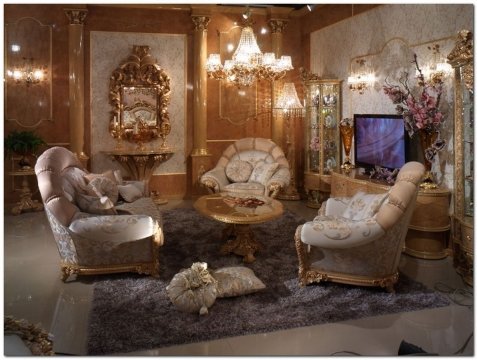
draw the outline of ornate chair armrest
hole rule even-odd
[[[382,227],[372,218],[360,221],[355,221],[336,216],[317,216],[312,222],[308,222],[303,225],[301,232],[301,241],[309,245],[325,248],[336,248],[340,249],[349,248],[366,244],[371,242],[382,236],[385,233]]]
[[[276,171],[268,181],[266,185],[267,195],[273,198],[277,196],[280,190],[285,188],[289,185],[290,181],[290,173],[288,168],[282,167]]]
[[[333,197],[335,198],[330,198],[325,202],[322,205],[324,213],[318,213],[318,215],[324,215],[331,216],[335,215],[337,216],[342,214],[348,205],[351,199],[352,198],[346,197]]]
[[[226,185],[230,184],[230,183],[226,176],[224,167],[217,167],[205,173],[204,173],[200,179],[200,183],[207,187],[212,193],[217,193],[223,190]]]
[[[155,236],[158,232],[162,233],[159,223],[151,217],[146,215],[109,215],[105,216],[97,216],[78,219],[72,222],[68,228],[74,240],[79,238],[91,241],[97,241],[97,240],[121,243],[128,241],[140,240],[151,236]]]

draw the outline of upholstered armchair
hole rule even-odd
[[[212,193],[227,192],[251,195],[263,195],[272,197],[276,197],[281,189],[286,188],[290,181],[290,175],[289,164],[281,148],[277,146],[274,142],[268,139],[260,138],[243,138],[235,142],[226,148],[215,167],[201,176],[200,182]]]
[[[86,171],[73,153],[63,147],[54,147],[45,151],[38,159],[35,167],[39,188],[50,225],[59,251],[61,262],[62,280],[66,281],[70,275],[77,274],[84,275],[123,272],[135,272],[157,276],[159,265],[159,248],[163,243],[163,237],[161,216],[152,200],[139,191],[144,189],[143,183],[125,183],[117,174],[111,177],[112,172],[101,174],[91,174]],[[122,203],[117,200],[121,197],[129,200]]]
[[[416,162],[409,162],[402,167],[395,183],[388,192],[380,194],[366,194],[359,192],[351,198],[330,198],[322,206],[314,220],[299,226],[295,234],[295,243],[299,261],[299,282],[304,286],[314,282],[331,281],[356,285],[380,286],[392,293],[394,284],[398,281],[398,266],[409,224],[416,200],[419,184],[424,173],[424,166]]]

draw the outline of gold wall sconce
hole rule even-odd
[[[220,54],[210,54],[206,64],[207,73],[209,77],[218,80],[225,80],[237,86],[244,86],[248,87],[252,85],[257,81],[262,80],[274,81],[283,78],[288,71],[293,69],[291,57],[284,55],[277,60],[274,53],[262,53],[257,43],[252,27],[251,13],[248,7],[243,16],[244,26],[242,30],[239,42],[231,59],[227,60],[222,65]]]
[[[453,70],[451,65],[445,59],[440,52],[440,44],[434,44],[431,46],[427,46],[428,50],[432,51],[432,56],[431,61],[422,68],[422,74],[425,78],[430,79],[431,83],[442,83],[446,77],[450,76]],[[416,69],[416,76],[420,75]]]
[[[7,69],[7,76],[12,79],[18,84],[24,83],[27,87],[47,80],[47,66],[35,66],[34,59],[33,57],[27,58],[23,56],[23,65],[9,69]]]
[[[356,72],[352,72],[348,78],[349,89],[352,91],[356,91],[360,94],[363,94],[365,90],[371,87],[375,81],[375,75],[366,63],[366,60],[362,59],[357,59],[356,64],[360,65]]]

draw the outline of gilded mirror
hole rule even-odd
[[[170,134],[171,127],[167,108],[170,100],[170,80],[168,76],[155,61],[149,53],[151,47],[134,45],[132,54],[118,67],[114,70],[110,79],[110,101],[113,108],[111,115],[109,127],[111,135],[116,138],[126,140],[137,144],[140,149],[144,143],[158,138],[162,138],[162,147],[166,147],[166,137]]]

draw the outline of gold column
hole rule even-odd
[[[70,128],[70,148],[78,157],[85,167],[89,158],[84,152],[84,36],[83,32],[84,26],[84,21],[88,12],[86,9],[76,9],[64,9],[69,21],[69,96],[70,108],[69,112]]]
[[[197,13],[193,13],[191,17],[195,27],[194,34],[194,72],[193,111],[194,127],[193,136],[193,149],[191,157],[192,166],[191,177],[192,191],[195,195],[204,192],[200,187],[199,179],[205,171],[211,168],[211,155],[207,148],[207,74],[206,70],[207,52],[207,27],[210,21],[210,15],[203,15],[203,9],[201,9],[201,14]]]
[[[207,74],[206,70],[207,52],[207,27],[211,17],[192,15],[192,20],[195,26],[194,37],[194,91],[193,95],[194,101],[194,146],[193,155],[208,155],[207,144]]]
[[[284,124],[283,117],[276,114],[273,110],[275,106],[275,97],[277,96],[277,92],[282,86],[283,80],[279,80],[272,83],[271,96],[272,118],[272,127],[271,131],[272,135],[272,140],[278,145],[283,148],[284,144]],[[270,19],[268,22],[271,29],[272,45],[272,51],[275,53],[275,57],[278,58],[282,56],[283,35],[283,31],[286,27],[287,21],[282,19]]]

